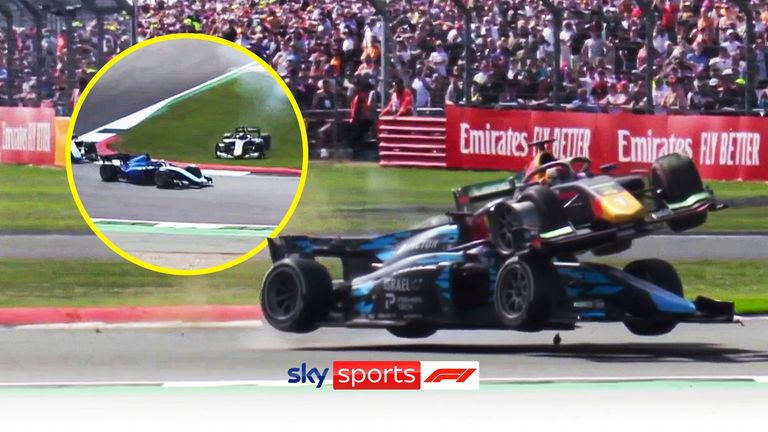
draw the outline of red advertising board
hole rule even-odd
[[[446,164],[450,168],[480,169],[523,170],[535,151],[528,143],[549,138],[557,139],[551,148],[557,157],[585,156],[592,159],[595,165],[618,162],[627,169],[647,168],[657,157],[676,152],[686,154],[693,158],[704,178],[731,180],[768,180],[768,145],[761,144],[762,136],[768,136],[768,119],[757,117],[715,116],[660,116],[625,113],[580,113],[489,109],[446,106]]]
[[[22,164],[55,165],[54,123],[55,111],[51,108],[0,107],[0,164]]]

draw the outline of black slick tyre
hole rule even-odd
[[[520,196],[518,201],[524,201],[531,202],[536,208],[538,212],[540,221],[540,232],[546,232],[568,225],[568,220],[561,202],[552,190],[545,186],[541,185],[534,185],[525,190]]]
[[[274,264],[264,278],[261,293],[261,306],[264,317],[271,326],[281,331],[297,333],[306,333],[317,329],[317,323],[326,317],[330,309],[332,301],[332,280],[326,268],[315,260],[300,258],[287,258]]]
[[[159,188],[164,189],[168,189],[173,188],[173,180],[170,173],[166,171],[158,170],[155,172],[154,179],[155,185]]]
[[[99,171],[102,182],[114,182],[118,181],[119,173],[119,167],[115,165],[109,164],[104,164],[100,166]]]
[[[677,296],[683,297],[683,286],[678,274],[672,265],[665,261],[657,259],[644,259],[631,262],[625,266],[624,271],[636,277],[652,283]],[[628,330],[635,335],[646,336],[659,336],[670,332],[676,327],[677,322],[665,319],[646,319],[638,318],[625,321],[624,323]]]
[[[547,324],[548,320],[551,293],[556,290],[560,282],[556,268],[548,260],[535,258],[520,258],[516,257],[510,259],[502,265],[498,273],[495,286],[494,301],[494,308],[501,324],[505,327],[517,330],[534,331]]]
[[[654,190],[661,191],[660,198],[669,203],[679,203],[698,193],[704,192],[704,186],[699,173],[693,161],[685,155],[674,153],[658,158],[654,163],[651,170],[651,182]],[[695,228],[706,222],[708,213],[704,212],[685,219],[669,222],[668,225],[671,230],[678,232]]]

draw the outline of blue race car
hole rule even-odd
[[[136,185],[155,185],[159,188],[201,188],[213,185],[213,179],[203,175],[199,167],[192,165],[182,168],[161,160],[153,160],[149,154],[129,155],[125,153],[101,157],[103,163],[100,167],[100,176],[103,182],[114,182],[122,180]]]
[[[426,337],[440,329],[505,329],[530,332],[574,329],[580,321],[621,322],[635,335],[652,336],[668,333],[680,322],[725,323],[734,321],[734,304],[701,297],[692,301],[684,298],[682,282],[671,263],[657,259],[635,260],[621,269],[597,263],[579,262],[576,256],[589,250],[596,255],[614,253],[628,248],[632,240],[650,234],[655,227],[666,226],[675,231],[693,228],[704,222],[709,211],[721,209],[711,192],[704,187],[692,161],[678,154],[658,159],[650,175],[609,176],[610,165],[593,174],[584,167],[558,183],[518,182],[513,178],[455,189],[456,210],[422,227],[374,237],[320,237],[293,235],[267,239],[273,265],[264,278],[261,294],[262,311],[267,322],[280,331],[304,333],[323,326],[385,328],[398,337],[415,338]],[[342,279],[333,280],[325,266],[315,257],[338,257],[342,265]],[[639,210],[632,207],[631,217],[617,218],[634,200],[641,202]],[[555,164],[542,165],[542,169],[560,169],[569,161],[560,161]]]

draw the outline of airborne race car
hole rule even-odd
[[[155,185],[159,188],[201,188],[213,185],[213,179],[203,175],[199,167],[192,165],[182,168],[161,160],[154,160],[147,154],[132,155],[124,154],[116,154],[109,156],[102,156],[103,163],[100,167],[100,176],[103,182],[115,182],[120,180],[139,185]]]
[[[589,250],[598,255],[618,252],[630,247],[632,241],[664,225],[677,232],[704,224],[708,211],[722,208],[703,184],[691,159],[675,153],[658,159],[645,175],[611,176],[616,165],[606,165],[593,174],[588,158],[558,160],[543,150],[520,184],[513,179],[468,186],[453,191],[457,210],[448,214],[447,220],[433,220],[434,226],[363,238],[284,236],[268,240],[273,265],[264,278],[261,299],[265,319],[278,330],[302,333],[324,326],[383,327],[398,337],[427,337],[439,329],[507,329],[529,331],[574,329],[578,321],[623,322],[632,333],[651,336],[668,333],[680,322],[732,322],[734,314],[734,304],[701,297],[692,302],[683,297],[683,286],[674,268],[664,260],[648,259],[631,262],[622,270],[595,263],[578,263],[576,255]],[[343,268],[343,280],[332,281],[327,269],[313,258],[322,256],[339,257]]]
[[[223,134],[222,141],[216,144],[214,152],[216,159],[264,159],[266,156],[266,151],[271,148],[271,134],[262,134],[260,127],[253,127],[241,126],[236,128],[234,133]]]

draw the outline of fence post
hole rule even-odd
[[[104,17],[103,13],[93,8],[93,12],[96,14],[97,36],[97,43],[98,45],[96,53],[96,58],[98,69],[105,65],[104,46]]]
[[[454,4],[462,15],[463,16],[464,34],[462,35],[463,47],[463,52],[465,64],[463,82],[464,104],[468,104],[470,101],[471,83],[471,58],[470,54],[472,41],[471,32],[473,5],[467,5],[464,0],[452,0]]]
[[[382,106],[386,105],[388,96],[389,84],[390,55],[388,46],[391,39],[390,18],[386,6],[387,6],[384,0],[367,0],[375,10],[377,14],[381,16],[383,33],[381,40],[381,91],[381,104]]]
[[[562,77],[560,65],[561,48],[560,43],[560,33],[562,29],[562,12],[559,6],[557,6],[550,0],[541,0],[552,16],[554,45],[553,62],[552,70],[554,75],[553,80],[553,90],[552,95],[554,107],[559,109],[560,105],[560,88],[562,84]]]
[[[746,26],[746,35],[745,39],[746,51],[746,62],[747,72],[745,78],[745,87],[744,110],[746,112],[751,110],[754,106],[753,101],[756,96],[755,91],[755,79],[757,75],[755,54],[754,50],[755,40],[755,31],[754,14],[750,7],[750,2],[747,0],[733,0],[745,16]]]
[[[16,47],[15,32],[13,26],[14,18],[11,9],[4,4],[0,3],[0,14],[5,18],[7,26],[7,38],[8,46],[6,56],[6,68],[7,72],[6,83],[6,94],[10,103],[13,103],[14,94],[14,90],[13,88],[15,81],[14,73],[12,65],[14,60]]]
[[[35,26],[34,48],[35,54],[35,62],[33,66],[33,73],[37,78],[36,96],[38,101],[42,102],[42,83],[46,78],[45,59],[42,46],[42,41],[43,37],[42,33],[42,29],[44,25],[44,16],[40,9],[36,7],[28,0],[16,0],[33,18]]]
[[[647,55],[646,68],[645,73],[646,77],[645,81],[646,91],[646,109],[649,113],[654,111],[653,92],[653,85],[655,56],[653,42],[653,34],[655,27],[656,18],[650,1],[646,0],[635,0],[643,12],[645,20],[646,34],[645,43]]]
[[[65,24],[64,32],[67,43],[67,51],[65,69],[67,95],[71,98],[74,90],[76,80],[75,75],[75,67],[74,62],[75,58],[74,51],[73,23],[75,14],[74,11],[65,11],[63,19]],[[66,107],[70,107],[68,103]]]

